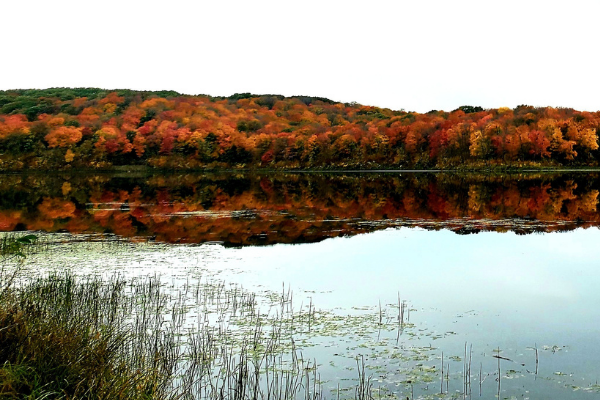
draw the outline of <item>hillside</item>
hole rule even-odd
[[[597,166],[600,155],[597,132],[600,125],[600,112],[582,112],[567,108],[539,108],[523,105],[514,109],[504,108],[484,110],[480,107],[464,106],[450,112],[434,110],[424,114],[386,109],[352,103],[337,103],[328,99],[304,96],[293,96],[238,94],[229,97],[189,96],[170,91],[146,92],[127,90],[110,91],[92,88],[56,88],[43,90],[22,90],[0,91],[0,170],[92,168],[108,168],[121,165],[143,165],[160,168],[184,169],[225,168],[315,169],[438,168],[442,169],[541,166]]]

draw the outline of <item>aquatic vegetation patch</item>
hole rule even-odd
[[[171,270],[164,260],[164,253],[189,261],[190,247],[105,240],[69,242],[66,235],[55,235],[44,239],[50,248],[44,256],[32,254],[26,261],[6,265],[7,272],[14,265],[25,271],[11,287],[10,296],[1,306],[13,307],[9,315],[37,311],[28,317],[39,332],[64,332],[76,344],[86,344],[85,355],[93,354],[97,346],[111,350],[110,357],[104,357],[106,375],[94,373],[99,379],[117,371],[129,398],[138,398],[137,386],[144,390],[146,398],[276,398],[387,398],[454,399],[481,392],[508,398],[537,379],[551,387],[565,388],[571,391],[596,392],[596,386],[582,384],[575,375],[561,369],[537,373],[538,358],[566,356],[568,348],[561,344],[535,345],[528,351],[502,349],[492,350],[477,344],[466,347],[451,345],[461,341],[461,334],[447,329],[431,330],[417,318],[421,312],[403,300],[387,304],[375,300],[373,304],[347,308],[323,309],[311,299],[315,291],[294,292],[284,285],[279,291],[263,289],[251,290],[225,281],[220,269],[197,268]],[[39,377],[36,366],[6,362],[0,376],[6,387],[38,393],[55,392],[68,389],[54,389]],[[108,398],[115,394],[102,385],[89,387],[88,392],[74,392],[73,398],[92,391]],[[101,265],[109,259],[119,260],[116,269]],[[171,272],[163,277],[143,272]],[[43,382],[27,389],[23,382]],[[68,268],[69,262],[82,266],[80,270]],[[72,384],[68,390],[84,390],[83,383],[74,389]],[[80,371],[71,376],[82,377],[87,373]],[[208,251],[202,257],[216,257]],[[45,259],[50,267],[43,269]]]

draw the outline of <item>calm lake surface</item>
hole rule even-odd
[[[297,308],[312,308],[348,319],[333,331],[322,330],[297,340],[304,356],[317,361],[326,398],[337,397],[336,390],[356,385],[357,359],[363,361],[377,395],[389,398],[492,398],[541,399],[591,399],[600,397],[600,301],[599,202],[600,177],[597,173],[529,174],[498,176],[405,173],[355,174],[291,174],[125,175],[0,175],[0,231],[36,231],[48,246],[47,250],[27,258],[24,269],[30,274],[68,269],[80,275],[117,273],[131,278],[158,274],[174,289],[188,281],[217,281],[240,286],[266,299],[274,293],[292,292]],[[341,396],[352,397],[350,389]]]

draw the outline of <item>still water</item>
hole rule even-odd
[[[599,397],[600,357],[600,274],[598,193],[600,178],[594,174],[495,176],[463,176],[419,174],[322,175],[42,176],[2,176],[1,230],[27,230],[48,232],[49,251],[26,260],[30,274],[41,270],[70,268],[80,274],[117,273],[131,277],[156,274],[175,284],[191,279],[217,279],[239,285],[260,295],[284,291],[293,291],[296,303],[348,317],[367,315],[397,320],[400,303],[407,303],[406,329],[383,333],[372,328],[363,336],[350,329],[337,331],[336,337],[313,338],[302,351],[317,360],[327,390],[352,385],[357,357],[362,357],[376,387],[386,387],[381,396],[401,398],[494,398],[525,398],[588,399]],[[465,394],[464,374],[468,363],[470,386]],[[439,378],[441,366],[451,371],[447,380]],[[117,240],[121,244],[111,247],[105,244]]]

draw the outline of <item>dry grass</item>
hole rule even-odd
[[[120,294],[124,283],[118,281],[104,282],[96,280],[78,283],[72,276],[65,275],[61,277],[54,276],[36,280],[18,289],[10,289],[3,294],[0,306],[0,398],[130,399],[167,398],[167,394],[161,391],[169,377],[161,367],[161,363],[130,359],[133,334],[125,320],[128,304]]]
[[[311,369],[310,377],[305,362],[297,357],[294,349],[280,349],[278,334],[263,334],[264,327],[253,295],[240,289],[230,293],[223,285],[187,289],[199,307],[209,303],[217,306],[217,320],[222,321],[230,315],[247,318],[246,333],[239,331],[233,341],[231,331],[223,330],[222,322],[214,326],[202,323],[200,327],[192,331],[186,323],[186,302],[163,292],[159,279],[150,277],[127,283],[121,278],[78,278],[68,273],[15,280],[16,271],[2,268],[0,273],[0,399],[197,399],[287,399],[292,398],[317,399],[322,397],[316,369]],[[16,244],[13,238],[4,241],[5,257],[21,256],[25,242]],[[293,360],[285,369],[281,369],[282,359]]]

